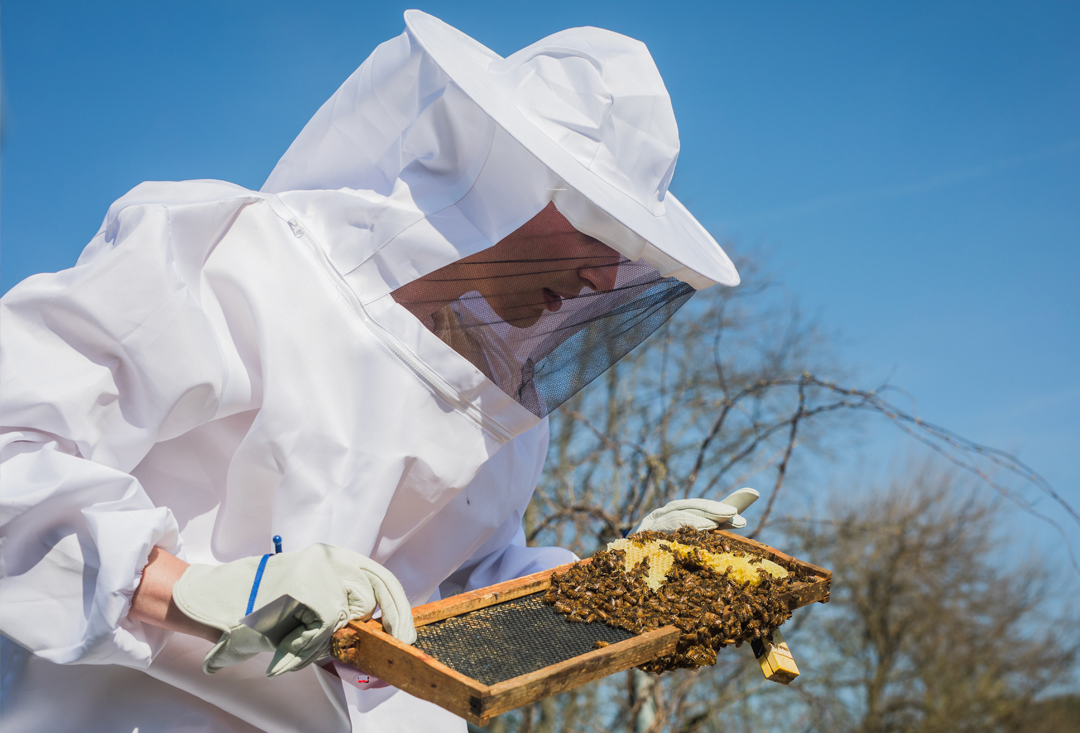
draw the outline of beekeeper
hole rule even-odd
[[[668,190],[678,151],[677,128],[665,87],[643,43],[596,28],[571,28],[504,58],[430,15],[408,10],[405,33],[381,45],[312,118],[258,192],[219,181],[143,183],[116,202],[73,269],[28,278],[2,300],[2,539],[3,730],[230,731],[464,730],[463,720],[390,687],[354,688],[326,660],[330,635],[350,618],[368,618],[379,606],[384,626],[399,639],[414,639],[410,606],[571,561],[566,549],[526,547],[520,523],[546,458],[548,414],[664,323],[695,289],[739,282],[729,258]],[[306,604],[302,625],[273,650],[236,631],[243,616],[287,592]],[[664,507],[646,518],[644,527],[742,525],[737,505],[692,501]],[[284,553],[271,554],[274,535],[283,537]]]

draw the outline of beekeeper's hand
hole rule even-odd
[[[409,602],[401,585],[389,571],[374,561],[349,550],[316,543],[298,552],[279,553],[269,557],[259,581],[253,611],[287,593],[309,608],[301,616],[302,624],[287,636],[275,649],[268,640],[239,623],[246,613],[261,557],[251,557],[217,566],[190,565],[172,587],[173,600],[182,612],[193,620],[224,632],[217,643],[204,659],[203,670],[211,674],[226,666],[243,661],[262,651],[276,652],[266,673],[271,677],[295,670],[328,656],[332,635],[351,619],[369,619],[377,606],[381,606],[383,627],[400,641],[412,644],[416,638]]]
[[[632,533],[648,530],[663,532],[672,532],[683,526],[688,526],[698,530],[742,528],[747,524],[741,513],[759,498],[759,493],[751,488],[741,488],[721,501],[698,499],[675,500],[652,512],[645,517]]]

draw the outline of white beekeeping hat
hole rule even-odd
[[[582,196],[649,244],[622,254],[651,262],[663,274],[672,275],[699,288],[712,284],[737,285],[740,279],[732,263],[715,240],[668,190],[679,152],[678,131],[668,92],[645,44],[614,32],[590,27],[569,29],[549,36],[504,59],[464,33],[419,10],[406,11],[404,20],[425,50],[461,89],[508,133]],[[587,231],[618,249],[623,237],[607,237]],[[574,222],[573,211],[563,212]],[[674,268],[668,258],[683,266]]]

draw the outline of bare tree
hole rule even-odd
[[[1030,514],[1058,530],[1078,574],[1080,569],[1061,522],[1036,508],[1032,493],[1048,498],[1064,521],[1080,526],[1080,515],[1035,470],[1003,451],[979,444],[926,420],[889,398],[906,394],[886,383],[870,390],[843,385],[849,376],[836,367],[826,337],[769,283],[754,283],[752,269],[742,266],[751,275],[741,289],[708,291],[696,297],[653,337],[551,415],[551,444],[547,468],[526,520],[528,540],[560,543],[586,555],[637,522],[646,512],[675,498],[718,498],[751,480],[769,495],[749,536],[757,536],[768,524],[783,494],[795,454],[827,453],[849,429],[869,415],[881,417]]]
[[[834,569],[833,599],[797,637],[809,664],[799,690],[810,707],[808,730],[868,732],[1018,731],[1030,728],[1029,710],[1038,697],[1058,684],[1070,684],[1080,648],[1080,620],[1072,608],[1059,612],[1061,618],[1048,618],[1056,572],[1037,557],[1020,558],[1002,539],[997,508],[972,486],[958,487],[956,475],[924,467],[910,470],[886,490],[832,505],[848,506],[829,523],[793,524],[791,536],[799,540],[804,552]]]

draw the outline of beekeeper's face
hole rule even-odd
[[[494,246],[460,261],[461,272],[501,318],[520,329],[532,326],[546,311],[557,312],[565,299],[577,297],[585,287],[595,292],[607,292],[614,289],[620,254],[594,238],[577,231],[552,203],[538,215]]]
[[[543,417],[651,333],[694,292],[687,284],[663,276],[645,260],[633,260],[578,230],[550,203],[530,220],[489,247],[397,287],[391,297],[440,340],[463,357],[493,383],[537,417]]]

